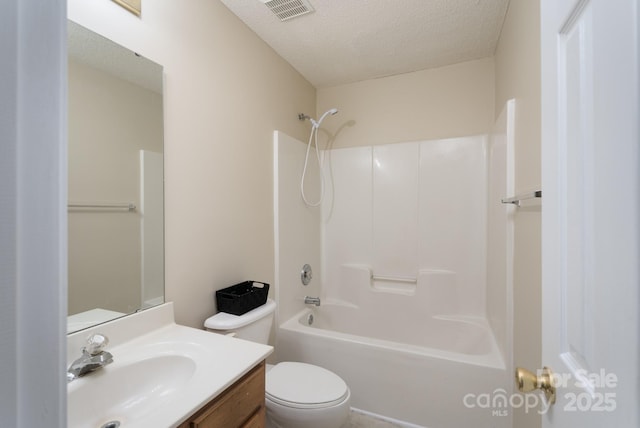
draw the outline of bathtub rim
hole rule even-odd
[[[322,311],[322,308],[305,308],[278,325],[278,329],[282,329],[308,335],[366,346],[372,346],[394,352],[402,352],[416,356],[437,358],[451,361],[496,369],[506,370],[506,365],[499,349],[492,330],[487,320],[480,317],[445,315],[440,315],[436,318],[476,324],[486,330],[489,336],[491,351],[485,354],[466,354],[434,348],[420,346],[361,336],[313,327],[304,324],[299,321],[315,311]]]

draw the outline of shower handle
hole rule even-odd
[[[301,281],[304,286],[307,286],[310,282],[312,278],[312,269],[310,265],[309,264],[305,264],[302,269],[301,272]]]

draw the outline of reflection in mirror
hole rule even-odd
[[[68,27],[68,113],[69,117],[68,168],[68,221],[69,273],[68,296],[68,332],[75,331],[164,302],[163,124],[162,67],[70,21]]]

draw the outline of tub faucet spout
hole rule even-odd
[[[312,304],[316,306],[320,306],[321,302],[319,297],[313,297],[305,296],[304,303],[307,304]]]

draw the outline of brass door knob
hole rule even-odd
[[[517,367],[516,369],[515,376],[516,384],[520,392],[528,393],[538,389],[543,391],[548,402],[553,405],[556,400],[556,389],[553,380],[553,374],[550,368],[546,367],[543,368],[541,374],[537,376],[537,375],[530,371],[522,368]]]

